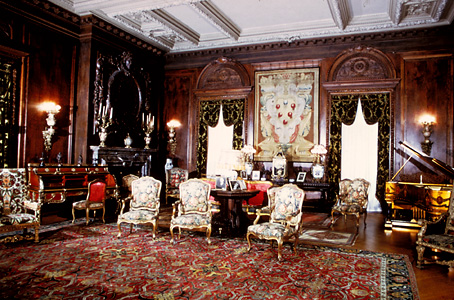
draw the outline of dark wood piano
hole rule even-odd
[[[27,171],[27,176],[30,200],[42,203],[63,203],[67,197],[87,195],[89,182],[96,179],[103,179],[107,184],[107,193],[109,198],[118,198],[119,189],[114,176],[109,173],[107,166],[69,165],[53,165],[39,166],[39,164],[28,164]]]
[[[453,184],[433,183],[416,182],[393,181],[406,164],[413,156],[412,154],[388,183],[386,183],[385,199],[389,207],[388,217],[385,224],[385,229],[390,229],[394,226],[401,227],[410,227],[419,228],[418,220],[421,219],[435,220],[448,209]],[[420,152],[406,142],[399,142],[401,146],[408,150],[430,166],[435,170],[447,176],[454,180],[454,169],[443,162],[437,159]]]

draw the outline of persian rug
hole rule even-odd
[[[330,227],[332,218],[330,214],[325,213],[309,212],[304,212],[303,215],[303,227],[315,227],[326,228]],[[335,217],[337,221],[337,219],[339,217]]]
[[[300,242],[305,243],[323,244],[327,244],[341,246],[349,246],[353,245],[357,237],[357,233],[343,232],[339,232],[333,231],[329,229],[304,229],[304,227],[300,236]]]
[[[282,262],[277,261],[276,248],[267,243],[254,240],[251,251],[247,252],[247,242],[243,239],[232,239],[213,237],[211,245],[207,243],[204,234],[197,232],[184,232],[173,246],[170,242],[170,235],[167,230],[160,232],[154,241],[151,230],[145,227],[136,228],[130,235],[127,229],[121,239],[116,238],[118,232],[116,224],[94,224],[88,226],[82,225],[67,226],[59,230],[43,232],[39,243],[24,241],[13,244],[0,244],[0,298],[6,299],[359,299],[419,299],[416,282],[411,264],[405,255],[307,245],[300,246],[295,256],[289,244],[284,245]]]

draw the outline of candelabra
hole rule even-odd
[[[177,128],[181,126],[181,124],[179,121],[175,120],[172,120],[168,122],[167,125],[169,128],[169,134],[168,132],[169,138],[168,144],[169,146],[170,154],[173,156],[175,156],[176,148],[177,144],[175,136],[176,136],[175,128]]]
[[[107,107],[102,107],[102,102],[99,109],[98,126],[99,130],[98,132],[100,140],[100,143],[99,147],[104,147],[106,146],[105,142],[108,135],[107,129],[112,123],[113,112],[113,108],[111,107],[110,106],[109,113],[108,115],[108,111]]]
[[[54,126],[56,125],[55,115],[60,111],[61,107],[51,102],[45,102],[40,105],[41,110],[47,112],[47,116],[46,121],[48,127],[43,131],[42,131],[44,142],[44,146],[46,151],[48,152],[51,150],[52,144],[52,138],[55,132]]]
[[[429,156],[431,155],[431,150],[433,142],[429,139],[433,131],[433,126],[435,122],[435,117],[427,115],[423,115],[420,119],[421,124],[423,125],[423,129],[422,133],[424,137],[424,141],[422,142],[421,143],[422,152]]]
[[[142,114],[142,128],[145,134],[144,141],[145,139],[145,149],[150,149],[149,145],[151,141],[151,133],[153,132],[154,128],[154,115],[152,118],[150,113],[146,117],[145,114]]]

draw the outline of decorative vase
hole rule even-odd
[[[133,141],[129,134],[129,132],[124,140],[125,148],[131,148],[132,143]]]
[[[248,179],[251,178],[253,167],[253,166],[252,162],[245,162],[245,169]]]
[[[171,158],[167,158],[166,160],[165,169],[167,171],[173,168],[173,163]]]

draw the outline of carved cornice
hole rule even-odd
[[[46,0],[15,0],[20,1],[27,6],[37,9],[45,14],[70,23],[80,28],[81,26],[88,25],[93,25],[120,38],[136,45],[137,46],[162,56],[163,51],[157,48],[153,45],[144,41],[125,31],[93,15],[89,15],[81,17],[62,8]],[[48,19],[45,20],[50,23]]]
[[[250,79],[248,74],[244,67],[241,64],[230,58],[225,57],[221,57],[206,66],[202,71],[197,82],[197,90],[208,90],[212,89],[216,90],[223,89],[242,88],[250,86]]]

